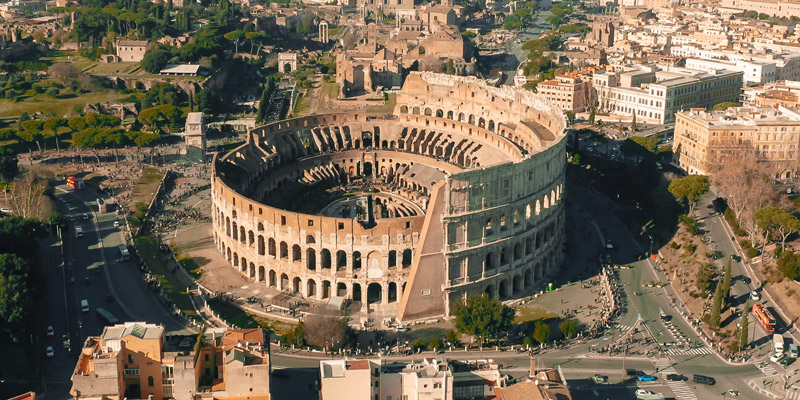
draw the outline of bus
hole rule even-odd
[[[129,250],[128,250],[126,245],[122,244],[118,246],[118,248],[120,255],[120,261],[125,261],[130,260],[130,255]]]
[[[68,186],[69,186],[73,189],[83,189],[85,186],[85,182],[81,180],[71,176],[66,178],[66,182]]]
[[[117,324],[119,321],[115,316],[108,311],[103,308],[96,308],[96,314],[104,321],[108,324],[111,325]]]
[[[752,305],[752,311],[755,317],[758,321],[764,328],[768,333],[774,333],[775,331],[776,320],[763,304],[757,303]]]

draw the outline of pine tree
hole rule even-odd
[[[591,108],[591,109],[588,121],[591,124],[589,125],[594,125],[595,123],[596,113],[594,108]]]
[[[748,336],[749,328],[749,310],[751,306],[749,301],[747,301],[744,308],[740,325],[739,332],[738,343],[740,348],[746,348],[749,342],[748,343],[749,334]]]
[[[631,131],[635,132],[639,129],[638,128],[636,120],[636,114],[634,113],[630,128],[631,130]]]
[[[716,331],[719,329],[720,321],[720,317],[722,302],[722,284],[718,283],[715,293],[711,311],[707,318],[707,322],[712,330]]]
[[[722,283],[722,296],[723,304],[729,304],[728,301],[730,295],[731,277],[731,265],[732,261],[729,257],[726,267]]]

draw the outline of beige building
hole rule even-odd
[[[750,11],[754,11],[772,16],[788,18],[800,15],[800,2],[792,1],[762,0],[721,0],[720,7],[742,10],[742,12]]]
[[[420,400],[495,399],[495,390],[506,384],[497,363],[491,362],[440,360],[433,358],[426,358],[419,362],[382,364],[380,360],[324,360],[320,362],[321,389],[320,400],[386,400],[397,399]]]
[[[798,169],[798,146],[800,146],[800,110],[781,107],[733,107],[726,111],[710,112],[698,109],[680,112],[676,116],[673,150],[676,163],[690,174],[708,174],[713,171],[720,159],[724,159],[726,153],[748,146],[757,152],[763,161],[774,171],[776,179],[787,179],[797,175]]]
[[[567,111],[580,112],[588,110],[594,102],[593,90],[590,79],[582,77],[577,71],[563,75],[556,76],[555,79],[540,82],[537,86],[537,92],[546,98],[561,109]]]
[[[189,148],[198,148],[201,152],[201,157],[204,161],[206,152],[206,127],[203,120],[203,113],[199,112],[191,112],[187,114],[187,118],[185,124],[185,130],[184,134],[185,144],[187,148],[187,153]]]
[[[147,50],[148,41],[119,40],[116,44],[116,54],[118,61],[125,62],[141,62]]]
[[[71,396],[75,399],[151,399],[200,400],[205,392],[220,400],[246,396],[254,400],[269,400],[270,365],[269,345],[262,330],[255,329],[227,332],[223,329],[210,329],[206,331],[200,344],[196,346],[197,336],[167,336],[162,326],[140,322],[130,322],[106,327],[100,337],[88,337],[84,344],[72,377]]]

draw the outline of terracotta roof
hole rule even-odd
[[[365,360],[356,360],[352,361],[347,361],[346,366],[347,370],[357,370],[370,369],[369,361]]]

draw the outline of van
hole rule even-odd
[[[794,358],[798,358],[799,354],[797,345],[795,343],[791,343],[788,347],[789,349],[789,353],[790,357]]]
[[[84,312],[89,312],[90,308],[89,310],[88,300],[84,299],[82,300],[81,301],[81,311]]]
[[[705,375],[694,374],[693,377],[693,381],[696,383],[702,383],[708,385],[715,385],[716,381],[713,377],[703,376]]]
[[[780,334],[774,334],[773,336],[774,352],[777,353],[783,353],[785,349],[784,345],[785,343],[784,337]]]
[[[76,227],[75,230],[75,236],[78,238],[83,237],[83,229],[80,227]]]

